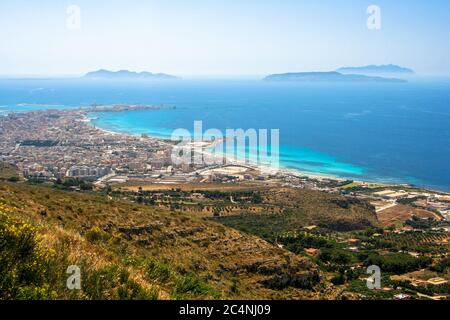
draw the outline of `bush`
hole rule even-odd
[[[98,227],[93,227],[87,231],[85,235],[86,239],[90,241],[91,242],[104,241],[109,239],[110,237],[110,235],[109,234]]]
[[[149,279],[158,281],[163,283],[168,281],[173,275],[173,273],[168,265],[159,262],[154,260],[150,260],[148,263],[147,270],[147,275]]]
[[[321,249],[319,254],[318,259],[324,262],[328,262],[336,264],[345,265],[351,262],[352,257],[351,256],[351,255],[341,250],[326,248],[322,249]]]
[[[20,287],[17,294],[16,299],[23,300],[55,300],[58,296],[56,292],[56,291],[50,289],[50,287],[48,284],[44,284],[44,285],[40,287],[32,286]]]
[[[173,293],[174,298],[179,299],[183,299],[186,294],[195,295],[206,295],[210,292],[211,288],[202,280],[192,274],[187,275],[178,277],[176,281],[175,286]]]
[[[344,274],[340,273],[338,275],[333,277],[330,281],[335,285],[342,285],[346,283],[346,279]]]
[[[263,198],[260,193],[255,193],[252,197],[251,202],[254,204],[259,204],[263,202]]]
[[[151,300],[159,298],[155,292],[146,290],[140,285],[129,277],[129,273],[126,269],[120,268],[116,265],[112,265],[96,270],[90,270],[84,274],[86,275],[82,280],[82,285],[84,293],[86,294],[88,299],[99,300],[113,299],[114,300],[118,299],[131,300]]]
[[[79,299],[136,299],[140,300],[158,299],[158,291],[146,289],[131,278],[127,270],[114,265],[94,270],[89,268],[88,264],[82,263],[82,271],[81,291],[68,291],[66,287],[67,274],[65,272],[68,265],[67,256],[67,249],[62,241],[58,248],[58,255],[54,249],[45,248],[42,243],[35,227],[30,224],[11,217],[13,212],[0,203],[0,300],[11,299],[24,299],[28,300],[41,299],[47,300],[64,298]],[[87,237],[92,241],[96,241],[110,235],[98,228],[93,228],[88,231]]]
[[[449,268],[450,270],[450,256],[448,256],[438,261],[435,265],[431,267],[431,270],[442,273],[446,272]]]
[[[55,257],[55,252],[51,250],[44,250],[36,234],[36,229],[30,224],[15,220],[10,217],[11,211],[0,203],[0,299],[52,299],[56,298],[56,292],[49,289],[52,287],[55,272],[52,267]]]
[[[69,189],[72,187],[77,187],[84,191],[89,191],[93,189],[93,184],[87,181],[85,181],[81,179],[72,178],[68,178],[63,181],[64,180],[59,179],[55,182],[55,186],[59,187],[63,189]]]

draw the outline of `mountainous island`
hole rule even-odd
[[[127,70],[121,70],[116,72],[102,69],[88,73],[82,78],[87,79],[126,79],[149,80],[169,80],[180,79],[175,76],[162,73],[153,73],[145,71],[141,72],[135,72]]]
[[[388,78],[376,76],[369,76],[357,74],[345,74],[335,71],[330,72],[301,72],[295,73],[273,74],[266,77],[262,80],[269,81],[275,81],[306,82],[393,82],[395,83],[406,82],[406,80],[394,78]]]
[[[402,67],[397,65],[390,64],[388,65],[372,65],[357,67],[345,67],[335,70],[338,72],[345,74],[366,74],[364,75],[376,74],[381,75],[379,74],[406,75],[411,75],[415,73],[412,69]]]

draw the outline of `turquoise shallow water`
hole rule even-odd
[[[165,121],[171,117],[177,117],[177,112],[172,110],[166,113],[163,109],[156,111],[139,111],[127,112],[123,114],[117,113],[92,113],[90,117],[93,124],[101,128],[113,131],[137,134],[145,134],[170,140],[173,130],[180,128],[189,130],[193,137],[193,122],[198,119],[192,120],[192,123],[186,122],[186,126],[175,127],[171,128],[168,126],[161,127],[161,121]],[[279,160],[282,167],[308,172],[350,177],[363,177],[364,168],[348,163],[341,162],[332,156],[309,149],[298,146],[283,145],[280,140]],[[223,128],[219,127],[205,127],[203,131],[213,128],[217,128],[226,136],[226,129],[240,129],[246,130],[250,127],[239,127],[233,128],[229,127]],[[183,110],[178,113],[184,113],[187,111]],[[258,150],[251,151],[258,154]],[[235,151],[233,155],[237,154],[237,150],[233,150]],[[270,134],[268,140],[270,144]]]
[[[170,139],[174,129],[181,128],[189,130],[193,137],[193,119],[192,123],[187,122],[185,127],[161,127],[161,121],[165,121],[172,116],[175,117],[177,112],[167,112],[171,115],[164,115],[166,111],[135,111],[123,114],[113,113],[94,113],[90,115],[93,124],[101,128],[119,132],[138,134],[145,134],[166,139]],[[279,160],[282,167],[314,173],[318,173],[349,177],[362,177],[364,168],[348,163],[341,162],[332,156],[309,149],[298,146],[283,145],[280,140]],[[231,129],[231,127],[219,129],[225,137],[226,129]],[[243,126],[235,129],[241,128],[245,130],[250,128]],[[208,129],[219,127],[205,127],[204,132]],[[270,144],[270,135],[268,138]],[[257,153],[259,151],[252,151]]]
[[[43,108],[77,107],[93,103],[108,104],[122,103],[163,104],[177,108],[171,109],[92,114],[94,124],[106,129],[138,134],[144,133],[161,137],[169,137],[174,129],[183,128],[193,131],[194,120],[203,120],[203,129],[216,128],[224,132],[228,128],[280,129],[280,159],[283,166],[309,172],[329,174],[342,177],[383,182],[408,183],[437,189],[450,190],[450,80],[429,81],[418,80],[403,84],[295,84],[267,83],[259,81],[176,81],[168,83],[155,83],[87,82],[68,80],[0,80],[0,111],[13,109],[22,111]]]

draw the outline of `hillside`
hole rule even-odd
[[[182,298],[203,299],[229,298],[246,299],[308,299],[335,295],[320,278],[318,267],[307,258],[295,255],[254,236],[240,232],[210,220],[161,208],[135,204],[128,201],[114,200],[104,194],[86,194],[65,192],[42,186],[36,186],[19,183],[1,182],[0,187],[0,247],[1,298],[116,299],[178,299]],[[65,287],[67,276],[65,272],[69,265],[80,266],[82,274],[82,290],[69,291]]]
[[[404,223],[419,229],[410,232],[385,226],[372,205],[366,201],[333,193],[268,184],[240,183],[218,184],[214,183],[167,185],[145,185],[125,184],[99,191],[72,192],[64,191],[69,185],[58,183],[43,185],[26,182],[2,181],[0,185],[0,299],[229,299],[391,299],[399,293],[438,295],[449,294],[448,233],[434,228],[440,225],[439,221],[414,217]],[[386,269],[382,290],[370,290],[365,286],[366,268],[374,263]],[[77,265],[81,271],[81,290],[66,289],[67,267]],[[435,278],[444,284],[432,286],[427,282]],[[6,166],[3,170],[8,177],[14,170]],[[421,280],[419,287],[410,286]]]

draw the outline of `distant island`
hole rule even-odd
[[[121,70],[116,72],[102,69],[101,70],[90,72],[86,74],[83,78],[86,79],[127,79],[150,80],[169,80],[180,79],[175,76],[162,73],[153,73],[145,71],[141,72],[136,72],[125,70]]]
[[[372,76],[368,76],[355,74],[345,74],[335,71],[330,72],[303,72],[295,73],[273,74],[266,77],[262,80],[269,81],[275,81],[306,82],[393,82],[397,83],[402,82],[406,82],[406,80],[393,78],[388,78]]]
[[[335,70],[338,72],[345,74],[388,74],[407,75],[411,75],[415,73],[414,70],[396,65],[390,64],[388,65],[372,65],[357,67],[345,67]]]

